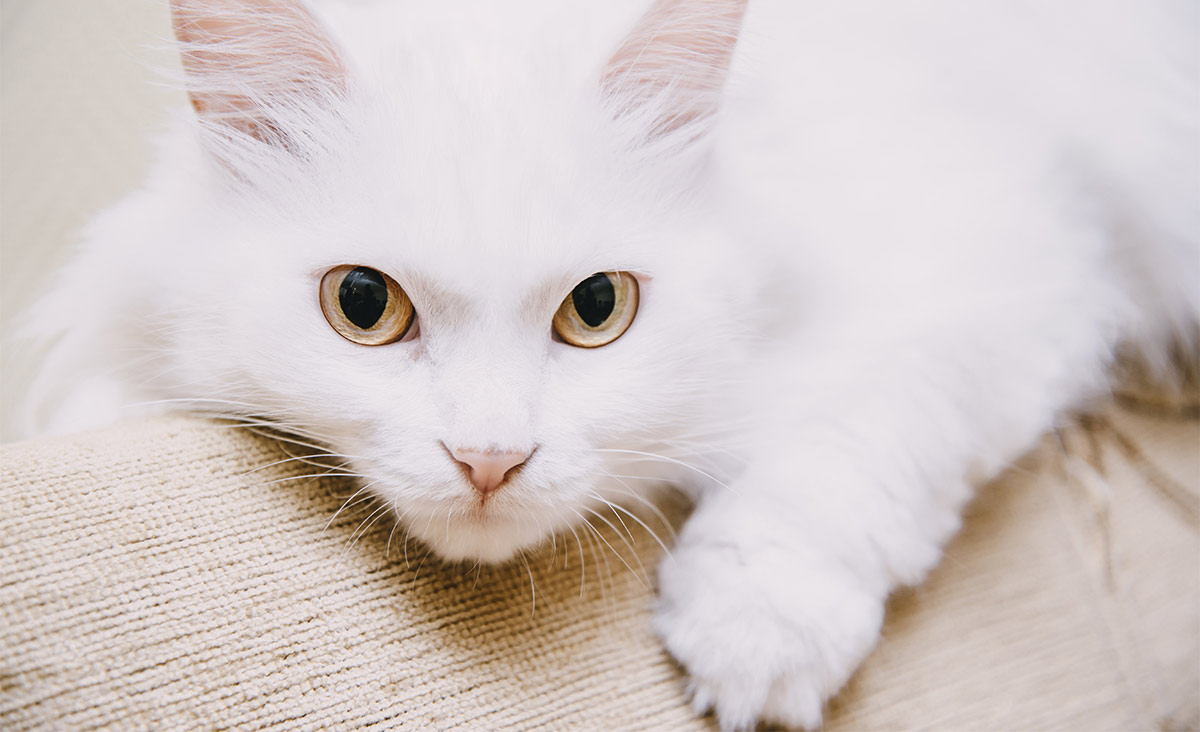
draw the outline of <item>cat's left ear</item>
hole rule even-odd
[[[300,0],[170,0],[174,28],[180,47],[189,95],[199,118],[211,128],[277,145],[288,144],[287,113],[326,105],[345,93],[346,69],[332,40]]]
[[[601,79],[603,101],[614,118],[635,128],[640,142],[672,141],[686,145],[701,138],[710,130],[732,59],[746,5],[746,0],[657,0],[607,63]]]

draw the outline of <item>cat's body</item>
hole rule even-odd
[[[233,18],[251,11],[296,20],[252,37],[263,75],[240,87],[230,58],[195,56],[188,72],[204,129],[182,119],[147,186],[95,222],[83,251],[38,313],[37,331],[61,334],[33,403],[36,419],[65,429],[114,419],[121,406],[176,399],[169,406],[272,420],[326,442],[393,504],[408,529],[447,558],[501,561],[580,520],[603,502],[639,502],[659,477],[691,491],[700,501],[661,575],[660,634],[691,673],[697,708],[712,706],[730,728],[764,718],[809,725],[874,644],[890,589],[920,580],[936,562],[972,489],[1027,449],[1061,412],[1105,390],[1105,369],[1117,344],[1131,340],[1155,357],[1176,336],[1193,352],[1200,304],[1200,236],[1194,11],[1182,3],[825,3],[772,0],[751,2],[725,78],[743,6],[735,1],[662,2],[638,25],[648,3],[321,3],[317,9],[329,35],[287,0],[184,2],[175,9],[185,26],[208,5]],[[338,336],[322,316],[318,282],[335,265],[367,265],[396,279],[415,305],[418,334],[385,346],[363,347]],[[631,329],[604,348],[575,348],[552,337],[551,318],[578,281],[604,270],[635,273],[642,297]],[[522,455],[521,471],[482,500],[463,474],[458,448]],[[202,28],[235,51],[242,22]],[[286,88],[256,112],[242,103],[282,79]],[[648,23],[699,62],[653,53],[664,36]]]

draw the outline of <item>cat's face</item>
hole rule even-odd
[[[191,359],[173,393],[186,397],[219,396],[319,436],[395,511],[408,530],[446,558],[498,561],[584,519],[607,501],[630,504],[657,478],[693,479],[713,468],[710,443],[746,325],[742,279],[701,196],[669,191],[671,172],[649,174],[638,160],[624,160],[598,106],[579,105],[572,90],[528,90],[525,99],[461,98],[429,81],[411,77],[403,95],[389,95],[376,86],[357,86],[337,115],[304,131],[310,137],[302,160],[279,154],[238,185],[219,187],[192,213],[206,243],[176,280],[190,295],[195,322],[177,359]],[[626,288],[629,328],[599,347],[580,347],[554,328],[555,316],[580,283],[608,271],[611,284]],[[365,345],[337,330],[337,312],[355,297],[342,277],[353,267],[369,268],[376,290],[382,277],[414,315],[392,343]],[[476,467],[497,473],[483,485],[472,479]]]

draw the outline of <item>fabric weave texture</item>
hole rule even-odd
[[[357,490],[346,478],[306,477],[324,469],[290,457],[279,442],[226,423],[176,416],[146,420],[74,437],[43,439],[0,447],[0,545],[0,727],[7,729],[314,728],[704,730],[716,725],[690,714],[683,675],[651,634],[653,570],[663,551],[644,529],[616,517],[518,561],[495,569],[444,564],[393,532],[394,521],[368,499],[340,508]],[[980,494],[939,569],[921,586],[893,597],[880,646],[827,713],[827,729],[1195,729],[1199,722],[1200,562],[1196,501],[1200,480],[1200,421],[1185,411],[1113,408],[1048,438],[1040,449]],[[687,511],[683,504],[666,507],[674,520]],[[665,525],[647,521],[668,541]]]

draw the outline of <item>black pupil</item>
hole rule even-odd
[[[388,298],[388,288],[383,275],[374,269],[363,267],[358,267],[349,272],[343,279],[339,289],[339,303],[343,313],[354,325],[365,330],[375,325],[385,310]]]
[[[572,300],[576,310],[582,320],[590,327],[598,327],[607,320],[612,313],[615,305],[615,290],[612,282],[606,274],[598,273],[586,279],[576,286],[572,292]]]

